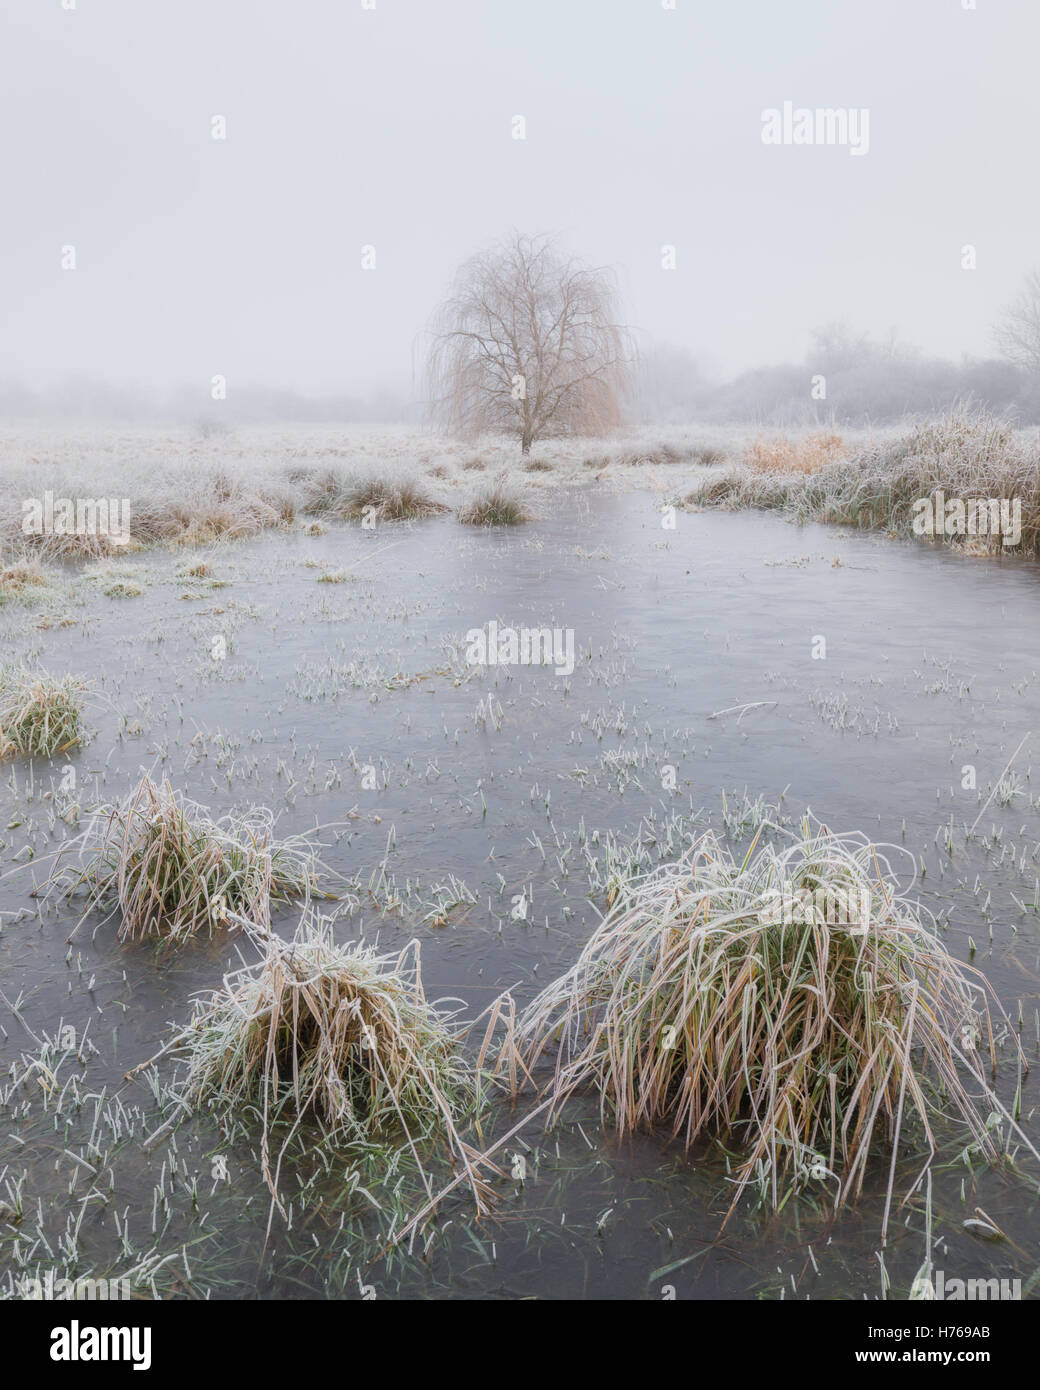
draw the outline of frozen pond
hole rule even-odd
[[[52,609],[0,609],[4,655],[93,678],[92,739],[70,759],[4,765],[0,787],[0,986],[38,1037],[71,1028],[97,1050],[5,1090],[0,1146],[0,1252],[6,1284],[40,1270],[118,1273],[151,1258],[159,1291],[193,1296],[418,1294],[502,1297],[680,1297],[879,1297],[886,1276],[902,1298],[926,1254],[922,1203],[899,1212],[881,1267],[877,1254],[885,1163],[858,1204],[832,1219],[824,1186],[772,1216],[746,1201],[718,1239],[730,1195],[725,1155],[715,1146],[686,1154],[660,1134],[617,1145],[602,1133],[594,1096],[547,1136],[537,1121],[525,1132],[526,1182],[500,1182],[498,1219],[477,1224],[464,1196],[447,1202],[425,1258],[363,1259],[341,1216],[348,1203],[338,1171],[317,1179],[295,1203],[291,1229],[276,1215],[262,1263],[269,1204],[249,1142],[227,1143],[207,1116],[192,1117],[145,1154],[141,1141],[163,1122],[148,1086],[122,1074],[157,1051],[196,990],[215,984],[246,943],[222,936],[165,956],[117,944],[114,923],[85,922],[69,948],[76,906],[43,907],[29,895],[40,862],[71,832],[58,811],[124,796],[146,769],[213,811],[269,805],[285,833],[341,822],[322,856],[357,901],[336,930],[389,945],[420,937],[427,995],[457,997],[474,1017],[507,986],[523,1001],[571,965],[603,906],[614,853],[650,864],[679,852],[693,830],[711,825],[745,843],[759,797],[795,822],[808,809],[833,830],[856,830],[909,851],[892,862],[943,926],[952,952],[986,971],[1033,1059],[1038,1043],[1040,790],[1028,777],[1040,720],[1040,566],[1024,561],[983,560],[749,514],[677,512],[674,530],[662,526],[661,497],[574,492],[543,498],[543,517],[516,530],[472,531],[449,519],[273,534],[204,553],[219,584],[187,574],[203,551],[126,555],[142,594],[112,599],[70,573],[68,595]],[[966,1277],[1033,1277],[1040,1229],[1035,1182],[967,1168],[952,1145],[935,1171],[932,1220],[939,1264]],[[467,631],[505,627],[572,631],[576,667],[467,665]],[[3,1066],[37,1050],[25,1027],[3,1007]],[[1014,1239],[987,1243],[962,1225],[978,1206]],[[80,1105],[46,1101],[75,1072]],[[1022,1120],[1033,1141],[1033,1080],[1025,1080]],[[998,1087],[1009,1104],[1018,1080],[1008,1060]],[[1022,739],[1032,733],[996,794],[978,817]],[[519,1118],[502,1105],[492,1127]]]

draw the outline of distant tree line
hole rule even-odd
[[[645,422],[678,423],[691,421],[742,422],[783,425],[837,422],[852,425],[893,422],[910,415],[933,415],[969,401],[1021,425],[1040,424],[1040,373],[1000,358],[965,358],[959,363],[928,356],[907,346],[865,343],[855,355],[811,350],[804,361],[749,370],[728,381],[714,380],[695,356],[681,349],[659,346],[649,349],[642,358],[636,414]]]
[[[994,357],[964,357],[958,362],[930,356],[892,336],[879,341],[836,320],[813,331],[804,360],[748,370],[722,381],[690,350],[657,343],[636,351],[634,336],[621,317],[613,273],[566,255],[551,238],[516,234],[472,257],[461,267],[429,330],[424,401],[403,383],[362,396],[346,392],[311,396],[292,390],[235,384],[225,401],[210,400],[206,382],[163,395],[78,376],[36,391],[0,379],[0,419],[90,419],[189,424],[205,435],[252,423],[420,424],[432,414],[454,433],[513,432],[523,453],[538,439],[559,435],[605,433],[632,423],[881,424],[913,416],[934,416],[958,404],[974,404],[1019,425],[1040,425],[1040,271],[1033,270],[993,327]]]
[[[649,347],[641,360],[637,393],[637,414],[645,421],[680,423],[684,421],[753,422],[775,425],[836,422],[857,425],[892,422],[909,415],[935,415],[958,403],[972,402],[1019,425],[1040,425],[1040,271],[1031,271],[1016,299],[1005,308],[993,329],[997,357],[964,357],[958,362],[930,356],[892,336],[880,341],[836,321],[814,330],[804,361],[748,370],[727,381],[716,380],[697,357],[686,350],[663,345]]]

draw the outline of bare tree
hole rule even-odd
[[[868,334],[856,331],[844,320],[837,319],[815,328],[810,335],[810,348],[806,359],[810,365],[829,372],[840,372],[862,364],[873,356],[873,348]]]
[[[618,426],[635,356],[629,331],[618,323],[617,296],[612,273],[563,255],[551,240],[514,234],[506,243],[473,256],[460,268],[450,293],[434,319],[428,366],[429,392],[434,409],[448,426],[468,435],[491,430],[517,433],[525,455],[537,438],[553,435],[598,435]]]
[[[1018,296],[1005,310],[994,330],[994,340],[1001,354],[1008,360],[1031,371],[1040,372],[1040,271],[1035,269],[1027,275],[1023,289]]]

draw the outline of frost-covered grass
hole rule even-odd
[[[26,559],[114,558],[121,548],[104,536],[22,534],[23,502],[50,492],[56,497],[128,499],[130,548],[152,545],[202,545],[252,535],[270,528],[300,528],[314,535],[329,522],[372,516],[377,522],[418,521],[444,510],[465,510],[486,488],[489,477],[499,480],[521,499],[577,488],[665,493],[709,505],[777,507],[813,519],[902,527],[909,501],[928,483],[970,495],[1004,496],[1036,485],[1037,431],[1015,432],[968,415],[966,427],[947,421],[872,431],[843,429],[840,438],[822,426],[763,433],[755,426],[657,426],[597,439],[540,440],[526,459],[515,440],[503,436],[460,441],[434,432],[396,427],[251,427],[205,438],[186,429],[0,429],[0,545],[7,567]],[[1026,517],[1026,545],[1040,537],[1040,499],[1036,518]]]
[[[142,596],[144,588],[135,572],[130,566],[113,564],[105,560],[87,567],[82,574],[87,583],[95,584],[105,596],[111,598],[129,598]]]
[[[13,600],[30,601],[41,596],[41,592],[49,586],[49,579],[38,559],[33,558],[14,562],[7,566],[0,565],[0,607]]]
[[[293,470],[289,480],[301,489],[301,510],[311,515],[330,516],[346,519],[368,518],[374,521],[408,520],[433,515],[446,510],[445,506],[432,498],[418,481],[392,473],[382,474],[371,472],[364,476],[354,477],[340,469],[321,467],[312,470],[300,468]]]
[[[910,539],[914,534],[915,504],[941,491],[948,500],[990,499],[1021,503],[1021,553],[1040,554],[1040,449],[1036,431],[1018,431],[980,411],[958,410],[936,420],[915,424],[893,435],[840,448],[836,435],[830,449],[821,444],[812,454],[785,441],[765,443],[749,452],[741,465],[701,479],[686,499],[692,505],[779,510],[795,519],[890,531]],[[947,533],[947,540],[972,553],[989,553],[1003,550],[1002,535],[965,536]]]
[[[1011,1122],[985,1075],[996,1063],[996,1031],[1009,1028],[983,976],[954,958],[918,906],[901,892],[882,848],[857,835],[835,835],[806,821],[796,834],[774,826],[782,846],[755,841],[741,860],[706,832],[679,862],[626,881],[570,971],[545,987],[509,1033],[503,1060],[511,1079],[540,1077],[552,1117],[576,1091],[590,1087],[599,1097],[603,1115],[620,1134],[663,1125],[689,1145],[703,1135],[739,1135],[742,1150],[735,1191],[757,1181],[774,1207],[808,1176],[833,1183],[835,1208],[860,1193],[871,1156],[886,1148],[890,1156],[914,1130],[933,1157],[944,1125],[954,1118],[976,1153],[993,1162],[1002,1155],[987,1117],[995,1111]],[[893,1200],[894,1157],[887,1196]]]
[[[82,737],[83,699],[88,682],[71,675],[59,678],[23,667],[0,667],[0,759],[22,756],[52,756],[77,745]]]
[[[506,478],[524,492],[602,483],[625,491],[641,486],[648,470],[662,472],[671,487],[740,452],[748,432],[717,427],[635,431],[604,439],[541,440],[525,460],[515,440],[500,436],[465,442],[416,428],[319,426],[253,427],[203,437],[186,429],[96,427],[59,429],[42,427],[0,430],[0,542],[5,556],[31,554],[47,559],[113,557],[122,547],[104,536],[22,534],[23,502],[52,493],[55,498],[129,500],[131,548],[153,544],[196,545],[251,535],[272,527],[302,526],[312,532],[327,520],[356,518],[373,506],[377,520],[413,519],[465,505],[481,488],[483,473]]]
[[[457,516],[462,523],[475,526],[511,526],[523,524],[531,519],[531,515],[520,496],[509,489],[507,485],[499,482],[476,496],[459,508]]]
[[[305,836],[276,840],[271,812],[263,810],[214,820],[205,809],[185,799],[166,782],[158,784],[146,775],[127,798],[99,809],[84,833],[66,847],[65,854],[75,856],[75,865],[57,864],[50,885],[70,895],[84,887],[89,897],[84,915],[97,908],[119,913],[119,939],[140,940],[151,936],[176,943],[229,924],[237,914],[261,930],[269,928],[272,900],[303,897],[316,887],[320,866],[313,843]]]
[[[831,431],[810,432],[803,439],[793,439],[785,434],[770,437],[759,435],[744,451],[742,460],[745,466],[755,471],[806,474],[815,473],[827,465],[844,457],[845,449],[843,437]]]
[[[263,1163],[265,1176],[277,1200],[277,1165],[270,1167],[268,1134],[271,1124],[286,1108],[296,1124],[307,1115],[320,1124],[325,1144],[368,1144],[391,1139],[412,1152],[443,1135],[467,1173],[479,1204],[484,1188],[457,1126],[476,1105],[479,1090],[459,1048],[461,1033],[453,1014],[427,1001],[423,990],[417,941],[390,956],[359,943],[336,944],[330,920],[306,910],[291,941],[253,932],[260,959],[227,976],[221,988],[196,1000],[194,1016],[174,1045],[188,1056],[184,1098],[192,1105],[207,1101],[230,1111],[257,1104],[264,1116]]]

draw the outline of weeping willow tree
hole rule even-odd
[[[618,298],[613,274],[564,255],[551,239],[515,235],[503,244],[478,253],[463,264],[432,325],[428,365],[428,394],[436,418],[463,436],[495,431],[516,434],[525,455],[538,438],[563,435],[600,435],[620,426],[635,357],[630,331],[618,322]]]

